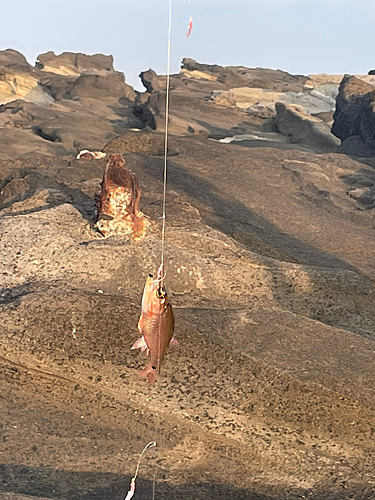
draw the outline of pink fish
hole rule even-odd
[[[140,375],[148,379],[149,384],[155,382],[160,371],[160,366],[169,345],[178,342],[173,338],[174,324],[174,317],[171,303],[168,296],[163,280],[163,271],[161,266],[155,280],[151,273],[147,279],[143,294],[140,318],[138,324],[138,329],[142,336],[133,344],[132,349],[140,348],[141,350],[146,352],[149,359],[145,368]]]

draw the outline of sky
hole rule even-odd
[[[294,74],[335,73],[365,74],[375,67],[375,0],[172,0],[172,24],[171,69],[173,73],[179,72],[183,57],[190,57],[202,63],[280,69]],[[101,53],[114,55],[115,69],[125,73],[126,81],[139,90],[144,90],[138,76],[140,72],[152,68],[159,74],[166,74],[169,0],[37,0],[2,0],[0,4],[1,29],[0,34],[0,50],[11,48],[22,52],[31,64],[35,63],[37,55],[51,50],[58,54],[67,51],[90,54]],[[189,16],[193,17],[194,27],[191,37],[186,37]]]

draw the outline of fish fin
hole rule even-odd
[[[135,342],[131,348],[132,350],[140,348],[142,352],[148,349],[147,343],[146,342],[144,336],[142,336]]]
[[[152,367],[151,363],[150,362],[148,362],[145,368],[140,374],[141,377],[147,378],[149,386],[150,385],[151,385],[157,380],[158,374],[158,370]]]
[[[173,337],[172,338],[169,345],[171,346],[175,346],[179,344],[178,340]]]
[[[142,313],[141,315],[138,322],[138,329],[140,333],[142,333],[144,320],[143,315]]]

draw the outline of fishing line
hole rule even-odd
[[[156,442],[152,441],[145,446],[139,457],[137,465],[135,474],[131,480],[130,488],[124,500],[129,500],[134,496],[135,490],[135,482],[139,471],[140,463],[144,454],[148,448],[150,448],[156,446]]]
[[[168,134],[169,112],[169,105],[170,83],[170,69],[171,47],[172,18],[172,0],[170,0],[169,9],[168,43],[167,52],[167,69],[166,92],[165,120],[165,132],[164,155],[163,189],[163,199],[162,232],[161,261],[161,267],[164,272],[164,262],[165,240],[165,233],[166,211],[166,198],[167,176],[167,167],[168,145]]]

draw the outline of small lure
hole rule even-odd
[[[188,29],[186,35],[188,38],[191,34],[193,29],[193,21],[192,17],[190,17],[188,25]]]

